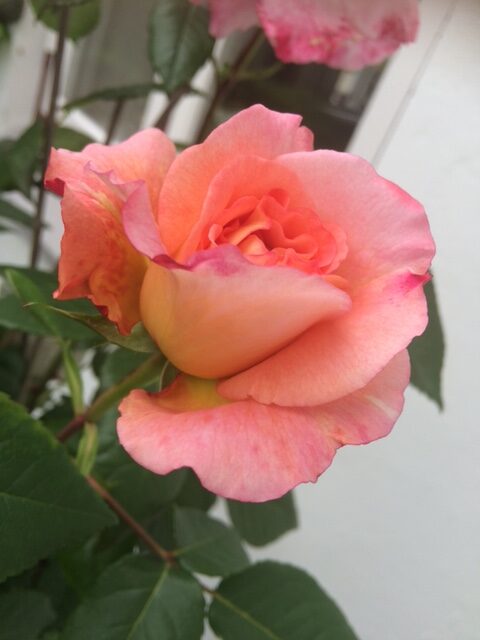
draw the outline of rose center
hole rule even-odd
[[[327,274],[333,272],[346,256],[347,248],[344,232],[336,225],[322,223],[318,215],[312,210],[305,208],[290,208],[288,193],[282,189],[274,189],[262,197],[244,196],[239,198],[209,227],[204,249],[225,244],[236,245],[248,260],[256,264],[267,266],[276,265],[292,267],[308,272]]]

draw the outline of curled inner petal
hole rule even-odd
[[[226,244],[237,246],[240,251],[250,262],[262,266],[271,266],[275,265],[292,267],[308,273],[328,274],[336,270],[347,254],[347,247],[345,234],[341,228],[334,224],[323,224],[320,218],[312,209],[290,205],[290,199],[287,191],[278,187],[260,197],[247,195],[239,197],[234,203],[227,207],[215,221],[206,228],[199,249],[206,249]]]

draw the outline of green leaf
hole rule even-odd
[[[441,385],[441,378],[444,356],[444,339],[442,326],[433,283],[431,279],[424,288],[427,300],[429,320],[428,326],[422,335],[414,339],[409,348],[409,353],[411,361],[411,383],[435,402],[439,408],[443,410],[443,405]]]
[[[149,32],[149,55],[153,69],[161,74],[166,91],[170,94],[176,89],[189,83],[196,72],[206,61],[212,52],[214,41],[208,32],[208,26],[209,20],[207,11],[201,7],[192,5],[188,0],[162,0],[153,11],[151,18]]]
[[[51,29],[58,31],[59,25],[59,11],[62,5],[65,6],[70,5],[68,22],[67,37],[75,41],[89,34],[95,28],[99,21],[100,17],[100,4],[99,0],[89,0],[81,3],[77,2],[65,2],[59,3],[58,0],[30,0],[33,9],[38,19]]]
[[[199,481],[195,473],[190,469],[185,469],[185,479],[180,492],[176,499],[176,502],[179,506],[190,507],[207,511],[212,507],[216,500],[216,495],[210,492],[203,487]]]
[[[180,491],[184,478],[185,470],[181,469],[164,476],[155,474],[140,466],[129,456],[119,444],[115,426],[117,416],[117,412],[110,412],[101,421],[99,426],[100,442],[95,469],[95,474],[101,478],[102,483],[115,498],[136,518],[143,518],[152,514],[164,505],[174,500]]]
[[[43,333],[67,339],[78,340],[94,338],[94,334],[76,323],[69,320],[69,312],[61,308],[58,303],[54,306],[47,303],[52,302],[49,284],[42,288],[27,275],[25,270],[7,268],[3,271],[9,282],[22,303],[29,306],[24,311],[33,315],[43,327]],[[65,317],[59,315],[61,310]],[[2,314],[0,311],[0,323]]]
[[[66,149],[73,151],[81,151],[88,144],[95,142],[89,136],[67,127],[56,127],[53,134],[52,147]]]
[[[20,389],[22,382],[26,364],[21,349],[12,345],[13,346],[3,347],[0,351],[0,390],[11,396],[16,396]]]
[[[66,104],[63,108],[67,110],[74,109],[98,100],[110,101],[125,100],[147,97],[151,92],[165,92],[164,85],[160,83],[144,83],[142,84],[137,84],[120,87],[112,87],[97,91],[91,93],[76,99]]]
[[[90,597],[81,604],[68,623],[62,636],[62,640],[84,640],[91,638],[97,640],[146,640],[157,638],[163,640],[200,640],[203,629],[204,602],[200,586],[189,574],[178,568],[169,567],[159,560],[148,556],[137,555],[126,557],[110,567],[102,574],[92,591]]]
[[[17,188],[11,173],[11,169],[9,163],[9,155],[15,144],[15,140],[7,139],[2,139],[0,142],[0,191],[9,191]]]
[[[293,494],[289,493],[279,499],[261,503],[249,503],[227,500],[229,514],[233,524],[243,539],[255,546],[263,546],[275,540],[288,531],[297,528],[297,520]]]
[[[210,624],[217,635],[224,640],[356,640],[356,636],[343,615],[334,602],[330,599],[310,576],[301,570],[292,566],[273,562],[263,562],[246,569],[241,573],[224,579],[214,597],[209,613]]]
[[[44,309],[61,315],[74,321],[81,323],[107,340],[107,341],[130,350],[145,353],[152,353],[159,350],[144,328],[140,323],[136,325],[128,336],[121,335],[112,322],[100,315],[96,316],[74,312],[70,312],[60,308],[47,305],[44,305]]]
[[[13,141],[3,141],[0,150],[0,156],[3,156],[0,162],[0,173],[5,172],[5,176],[0,181],[0,188],[4,190],[19,189],[26,197],[30,197],[30,190],[33,178],[41,152],[43,133],[43,128],[41,123],[37,121],[22,133],[18,139]]]
[[[23,589],[13,589],[0,594],[0,640],[35,640],[40,632],[55,619],[55,615],[51,603],[46,595],[38,591]]]
[[[0,429],[0,540],[0,580],[20,572],[65,546],[77,544],[95,532],[115,522],[115,517],[85,482],[69,459],[64,449],[41,424],[33,420],[24,409],[0,394],[0,414],[2,418]]]
[[[243,569],[249,565],[248,558],[241,544],[240,538],[236,531],[199,510],[176,507],[174,511],[174,527],[177,546],[176,555],[180,560],[183,566],[192,571],[215,576],[226,576]]]
[[[9,220],[26,227],[31,227],[33,222],[33,218],[31,214],[28,213],[16,206],[5,200],[0,199],[0,218],[3,218]]]
[[[50,335],[44,325],[40,322],[29,312],[23,306],[16,294],[10,294],[0,298],[0,326],[12,330],[16,330],[35,335]]]

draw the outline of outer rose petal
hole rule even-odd
[[[373,279],[400,269],[407,269],[417,274],[426,274],[436,250],[423,206],[395,184],[379,176],[368,162],[351,154],[320,150],[309,154],[303,153],[288,154],[276,160],[297,175],[307,195],[315,204],[316,210],[323,223],[333,223],[338,225],[347,233],[348,254],[337,273],[345,277],[354,288]]]
[[[82,191],[77,191],[66,186],[64,193],[62,209],[65,231],[62,241],[62,255],[59,265],[59,287],[55,297],[63,299],[83,297],[89,298],[94,304],[107,310],[109,319],[117,324],[121,333],[127,333],[140,318],[139,309],[139,292],[146,269],[146,260],[131,245],[124,234],[121,222],[93,198]]]
[[[59,286],[57,298],[89,297],[98,307],[103,307],[108,318],[117,324],[121,332],[127,333],[139,319],[139,291],[147,262],[133,248],[126,236],[122,223],[121,209],[126,203],[124,220],[127,231],[135,243],[139,236],[139,229],[148,234],[148,240],[143,239],[140,250],[148,255],[145,244],[151,252],[153,245],[161,249],[152,210],[156,211],[159,192],[166,172],[175,154],[174,146],[161,131],[146,129],[122,143],[109,147],[97,144],[88,145],[80,154],[53,148],[45,180],[47,187],[61,195],[66,194],[62,203],[62,212],[65,228],[59,270]]]
[[[301,116],[273,112],[260,105],[255,105],[240,112],[215,129],[202,144],[190,147],[180,154],[173,163],[165,180],[160,196],[158,224],[161,238],[169,254],[173,256],[183,242],[198,219],[211,181],[226,164],[242,155],[256,155],[266,159],[272,159],[282,154],[298,151],[310,151],[313,147],[313,137],[310,130],[300,126]]]
[[[404,402],[403,393],[409,382],[410,374],[410,365],[408,352],[404,349],[392,359],[387,365],[371,382],[361,389],[336,401],[312,409],[312,412],[321,425],[323,430],[342,445],[349,444],[365,444],[388,435],[402,410]]]
[[[350,307],[350,299],[348,295],[327,282],[321,277],[285,267],[260,267],[252,264],[242,257],[237,249],[228,244],[215,249],[196,254],[189,269],[168,261],[165,266],[151,265],[146,274],[141,293],[141,316],[145,327],[164,353],[181,371],[203,378],[217,378],[231,375],[252,365],[283,348],[311,326],[346,312]]]
[[[351,311],[330,321],[314,326],[285,348],[253,367],[219,384],[219,391],[222,396],[233,400],[251,398],[266,404],[273,403],[284,406],[315,406],[338,399],[363,387],[386,366],[396,353],[406,348],[414,336],[421,334],[427,323],[427,310],[422,285],[427,278],[406,273],[398,273],[376,280],[360,290],[353,300]]]
[[[312,62],[324,63],[332,67],[352,70],[380,62],[395,51],[402,43],[415,41],[418,25],[418,0],[321,0],[259,0],[258,5],[259,18],[266,34],[275,49],[276,55],[285,62],[307,63]]]
[[[146,183],[153,208],[156,209],[160,190],[166,173],[175,156],[175,148],[173,144],[164,133],[157,129],[146,129],[135,134],[125,141],[114,145],[108,146],[96,143],[88,145],[80,152],[52,149],[49,164],[45,178],[46,187],[62,196],[65,184],[73,185],[83,181],[84,177],[82,168],[88,165],[97,173],[108,173],[113,171],[117,182],[126,183],[140,180]]]
[[[336,443],[319,429],[314,418],[303,410],[266,406],[250,401],[221,404],[222,399],[195,399],[199,391],[181,376],[163,393],[151,394],[138,390],[132,392],[120,405],[121,417],[118,422],[117,429],[121,444],[138,463],[155,473],[164,474],[181,467],[192,467],[204,486],[218,495],[239,500],[259,502],[279,497],[301,482],[314,481],[329,465],[335,453]],[[214,389],[214,383],[197,382],[201,386],[209,383]]]
[[[138,463],[156,473],[164,474],[180,467],[192,467],[206,488],[227,498],[256,502],[277,498],[300,483],[314,481],[329,465],[338,447],[348,443],[361,444],[386,435],[391,429],[403,406],[403,392],[409,379],[409,365],[407,352],[400,352],[376,378],[363,389],[351,395],[321,407],[298,409],[262,405],[253,401],[243,401],[227,404],[214,392],[214,383],[180,377],[166,390],[155,395],[138,390],[131,393],[120,405],[121,416],[117,428],[120,441],[127,451]]]
[[[210,31],[213,36],[218,37],[224,37],[237,30],[244,30],[259,23],[256,11],[256,0],[209,0],[209,8],[211,13],[210,24]]]

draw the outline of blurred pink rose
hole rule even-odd
[[[226,36],[238,29],[245,29],[257,24],[261,25],[278,58],[284,62],[304,63],[313,62],[322,63],[334,68],[352,70],[379,63],[394,52],[401,44],[415,41],[418,28],[418,0],[208,0],[207,4],[211,13],[210,30],[215,37]]]
[[[182,372],[169,388],[157,394],[136,390],[121,402],[118,432],[121,443],[138,463],[161,475],[183,466],[194,468],[204,486],[216,493],[237,500],[262,501],[280,496],[301,482],[314,481],[329,465],[337,449],[346,444],[364,444],[389,433],[403,406],[403,393],[409,379],[408,343],[425,329],[427,318],[423,287],[435,248],[422,206],[398,187],[378,176],[367,162],[345,153],[312,150],[312,135],[294,115],[272,112],[258,105],[241,112],[216,129],[205,141],[173,158],[172,146],[161,132],[144,130],[116,147],[89,146],[81,153],[53,151],[46,183],[63,195],[64,228],[58,297],[89,296],[125,332],[140,318],[166,357]]]

